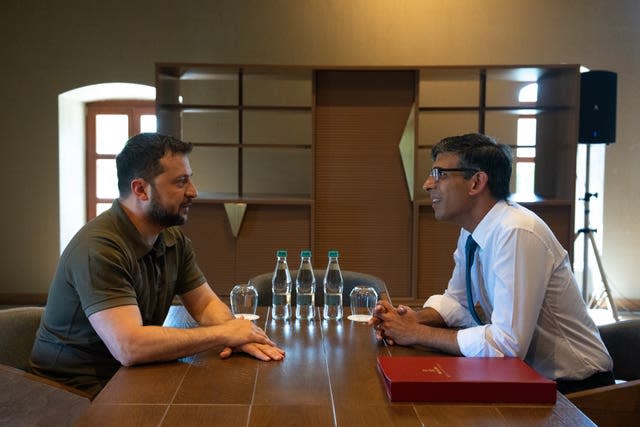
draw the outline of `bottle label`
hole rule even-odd
[[[289,304],[290,302],[290,294],[273,294],[272,299],[272,304],[276,306]]]
[[[330,305],[342,305],[342,294],[325,294],[325,304]]]
[[[312,294],[297,294],[296,299],[296,304],[299,305],[313,305],[314,303],[314,295]]]

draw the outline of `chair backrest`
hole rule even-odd
[[[640,354],[640,319],[632,319],[599,326],[600,335],[607,349],[613,360],[613,371],[616,379],[628,381],[640,379],[640,365],[637,361]]]
[[[594,422],[599,426],[624,426],[637,425],[638,415],[640,412],[640,380],[635,380],[607,386],[594,388],[573,393],[567,394],[566,397]]]
[[[344,284],[343,289],[343,305],[349,305],[349,295],[352,289],[358,285],[365,285],[373,287],[382,298],[382,292],[386,292],[386,286],[383,280],[375,276],[354,271],[342,270]],[[271,305],[272,295],[271,283],[273,272],[263,273],[249,280],[258,291],[258,305],[263,306],[267,306]],[[324,303],[324,294],[322,285],[324,277],[325,270],[319,269],[314,269],[314,275],[316,279],[316,287],[315,302],[316,306],[322,306]],[[297,276],[297,270],[291,270],[292,282],[292,302],[295,302],[295,280]]]
[[[0,363],[24,370],[28,368],[29,359],[36,334],[44,309],[43,307],[21,307],[0,310]]]

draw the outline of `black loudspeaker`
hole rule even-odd
[[[616,109],[617,87],[617,74],[609,71],[590,71],[581,74],[580,105],[579,132],[579,143],[589,144],[598,143],[614,144],[616,136]]]

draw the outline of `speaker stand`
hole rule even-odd
[[[597,197],[597,193],[589,193],[590,171],[590,156],[591,144],[586,144],[586,166],[585,189],[585,194],[583,199],[584,203],[584,227],[576,232],[575,239],[577,240],[581,233],[584,235],[583,246],[583,270],[582,295],[585,302],[589,303],[588,287],[589,243],[591,244],[591,248],[595,256],[604,287],[602,294],[595,302],[597,303],[605,294],[607,298],[615,321],[619,321],[619,317],[616,305],[613,299],[601,258],[593,234],[598,230],[590,228],[589,221],[589,216],[590,210],[589,205],[591,197]]]

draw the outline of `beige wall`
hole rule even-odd
[[[640,3],[636,0],[421,0],[233,0],[169,1],[149,0],[77,1],[6,0],[2,5],[3,24],[0,28],[1,87],[2,105],[0,142],[3,150],[0,180],[5,190],[0,216],[7,231],[0,245],[0,293],[46,292],[58,258],[58,94],[78,87],[103,82],[124,82],[154,85],[154,62],[195,62],[327,65],[412,65],[581,63],[593,69],[608,69],[618,72],[618,142],[607,149],[604,251],[605,267],[617,296],[640,299],[640,265],[634,257],[631,244],[640,239],[640,222],[633,219],[640,210],[640,199],[636,184],[640,182],[639,151],[636,135],[640,135],[640,82],[637,77],[640,67]]]

